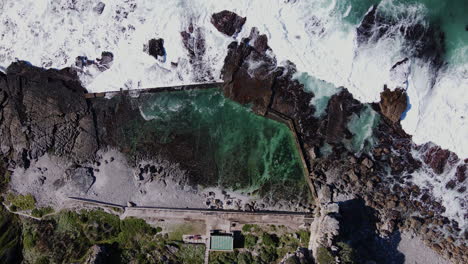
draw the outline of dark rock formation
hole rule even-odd
[[[228,48],[228,54],[225,60],[225,65],[222,70],[222,75],[225,82],[224,91],[225,96],[242,104],[253,103],[253,109],[257,114],[265,115],[272,93],[271,86],[272,88],[274,77],[274,71],[276,67],[275,61],[271,58],[261,54],[252,47],[247,45],[244,41],[240,43],[235,42],[231,43]]]
[[[433,146],[428,148],[425,152],[424,157],[424,162],[432,168],[435,173],[439,174],[443,173],[445,167],[450,154],[451,153],[447,150],[443,149],[438,146]]]
[[[211,22],[219,32],[223,33],[229,36],[232,36],[240,32],[246,20],[246,18],[245,17],[241,17],[231,11],[225,10],[218,13],[213,14],[211,18]]]
[[[166,52],[164,46],[164,40],[160,38],[158,39],[153,39],[149,40],[148,45],[148,51],[149,55],[153,56],[154,58],[158,59],[158,56],[165,56],[166,54]]]
[[[201,82],[214,80],[210,69],[204,61],[204,57],[206,52],[206,46],[204,34],[201,28],[194,25],[191,22],[187,30],[181,32],[182,41],[184,46],[188,52],[189,57],[189,61],[193,68],[193,72],[196,78],[192,81]]]
[[[1,151],[4,155],[11,154],[14,161],[20,164],[27,165],[29,159],[35,159],[49,151],[62,156],[68,156],[74,159],[81,160],[91,159],[98,147],[92,113],[90,111],[84,96],[85,91],[79,82],[78,78],[70,69],[56,70],[44,70],[30,65],[25,62],[17,62],[8,67],[6,75],[1,76],[0,89],[0,94],[2,94],[3,102],[0,108],[0,123]]]
[[[230,44],[222,73],[225,82],[224,91],[226,96],[238,102],[252,104],[256,113],[274,119],[278,116],[293,122],[304,154],[308,162],[310,174],[319,200],[324,199],[332,203],[361,197],[367,206],[375,210],[377,231],[391,240],[398,239],[398,230],[411,229],[416,232],[433,248],[455,260],[468,260],[468,256],[462,254],[467,248],[466,242],[459,245],[449,241],[445,243],[434,243],[445,238],[447,234],[459,238],[463,235],[457,222],[449,219],[442,215],[446,209],[432,194],[431,190],[417,186],[412,181],[412,175],[415,171],[433,173],[425,167],[430,167],[435,173],[440,174],[448,167],[458,166],[454,178],[447,184],[447,188],[464,193],[466,188],[457,186],[457,182],[463,182],[466,178],[466,169],[456,155],[435,145],[418,146],[414,144],[398,123],[401,113],[405,110],[407,98],[402,90],[391,91],[385,90],[382,94],[382,101],[379,106],[375,104],[370,106],[375,110],[379,110],[388,122],[379,122],[373,133],[375,142],[369,151],[365,150],[361,153],[354,153],[344,146],[344,142],[351,140],[351,132],[346,128],[351,116],[361,112],[364,105],[358,101],[344,88],[330,99],[327,109],[327,114],[322,117],[313,117],[314,109],[309,103],[314,94],[304,92],[302,85],[292,78],[296,67],[291,63],[284,67],[278,67],[270,52],[265,52],[266,45],[255,47],[255,42],[248,38],[239,43],[235,42]],[[325,156],[316,150],[321,148],[326,141],[331,145],[330,153]],[[262,75],[249,68],[252,65],[261,65]],[[418,151],[423,154],[423,160],[413,156],[413,151]],[[365,25],[365,20],[360,31],[374,25]],[[259,34],[253,30],[252,38]],[[415,220],[414,215],[421,216]],[[385,247],[384,240],[380,246]]]
[[[406,92],[401,89],[397,89],[392,91],[386,88],[380,95],[381,99],[379,104],[381,113],[386,117],[392,122],[395,123],[399,121],[403,112],[404,112],[407,106],[407,99]]]

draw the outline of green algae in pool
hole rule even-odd
[[[216,166],[217,174],[217,185],[246,192],[257,192],[261,196],[282,194],[290,197],[296,196],[308,196],[308,188],[304,178],[304,173],[300,157],[291,132],[286,125],[254,114],[246,107],[225,98],[218,89],[205,89],[188,91],[159,93],[150,95],[141,103],[140,110],[144,118],[153,122],[161,143],[170,143],[174,135],[195,135],[196,139],[194,148],[203,145],[203,152],[197,153],[202,158],[212,156]]]

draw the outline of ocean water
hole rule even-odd
[[[88,90],[96,92],[109,90],[134,89],[219,80],[227,45],[232,41],[248,36],[252,27],[256,27],[268,36],[270,46],[279,62],[289,60],[297,65],[298,70],[338,87],[344,86],[358,99],[365,103],[379,101],[379,95],[385,83],[392,89],[406,83],[412,106],[402,124],[406,132],[413,135],[414,141],[421,144],[430,141],[449,149],[464,157],[468,156],[468,145],[463,138],[468,134],[466,89],[468,85],[468,50],[466,23],[467,6],[464,0],[439,1],[435,0],[313,0],[273,0],[268,2],[252,0],[231,1],[227,0],[168,1],[158,0],[101,0],[106,5],[101,15],[93,10],[99,0],[70,1],[66,0],[2,0],[0,6],[0,67],[6,68],[13,60],[20,59],[29,61],[35,65],[50,68],[60,68],[72,65],[76,56],[85,55],[92,59],[99,57],[102,51],[111,51],[116,55],[111,69],[102,73],[92,69],[85,70],[80,78]],[[433,26],[442,30],[445,35],[445,65],[437,70],[414,56],[417,43],[405,40],[399,29],[421,23],[426,29]],[[393,21],[390,31],[395,34],[385,35],[366,45],[356,45],[356,29],[372,5],[378,5],[378,13]],[[210,22],[211,14],[228,9],[248,18],[242,30],[234,39],[219,33]],[[198,28],[199,35],[204,39],[206,51],[198,65],[204,65],[202,70],[189,64],[189,56],[183,45],[180,32],[188,29],[191,24]],[[144,52],[142,47],[152,38],[164,38],[167,55],[165,61],[159,61]],[[410,69],[397,78],[390,71],[393,64],[407,57],[410,61]],[[452,128],[441,133],[441,128]]]
[[[305,91],[312,92],[314,96],[311,101],[311,105],[313,105],[315,109],[314,117],[321,117],[326,113],[326,109],[331,96],[339,92],[341,89],[334,86],[334,85],[318,79],[306,73],[296,73],[292,78],[297,80],[304,85]]]
[[[272,0],[267,2],[255,0],[173,0],[101,0],[106,5],[101,15],[92,10],[99,1],[95,0],[72,1],[68,0],[2,0],[0,4],[0,71],[17,59],[27,60],[36,65],[48,68],[60,68],[72,65],[76,56],[84,55],[93,58],[99,57],[102,51],[112,51],[115,59],[110,69],[102,73],[94,70],[86,70],[79,76],[83,84],[90,92],[125,89],[134,89],[219,80],[227,45],[231,42],[248,36],[252,27],[256,27],[268,37],[270,46],[279,63],[289,60],[297,66],[298,71],[313,79],[315,94],[325,94],[311,103],[322,110],[329,95],[329,85],[346,87],[361,102],[377,102],[385,84],[391,89],[398,87],[406,88],[411,105],[401,125],[417,144],[431,142],[455,152],[462,159],[468,157],[468,125],[467,121],[468,105],[468,36],[466,16],[468,7],[466,0],[289,0]],[[444,33],[443,65],[436,67],[417,56],[418,47],[428,39],[409,40],[404,37],[404,32],[413,25],[420,25],[424,30],[435,29]],[[377,5],[377,13],[388,20],[388,34],[379,35],[376,29],[371,42],[358,44],[356,29],[372,5]],[[211,14],[227,9],[248,18],[240,34],[232,38],[219,33],[210,22]],[[203,70],[190,64],[188,52],[184,48],[180,32],[188,29],[191,24],[198,29],[198,33],[205,43],[206,51],[198,65],[203,65]],[[164,38],[167,55],[165,61],[159,61],[144,52],[143,47],[152,38]],[[421,186],[430,186],[430,176],[423,172],[415,176]],[[408,63],[392,72],[392,65],[408,57]],[[450,197],[441,191],[434,194],[449,204]],[[366,131],[361,131],[355,126],[356,135],[365,135]],[[455,206],[452,211],[463,210]],[[451,217],[457,217],[452,213],[446,213]]]
[[[287,198],[296,197],[307,197],[308,193],[301,161],[291,131],[286,125],[254,114],[249,108],[224,98],[223,93],[216,89],[176,92],[167,92],[146,96],[141,105],[140,110],[145,119],[156,129],[159,140],[163,143],[170,143],[175,136],[197,138],[191,144],[196,156],[203,160],[214,158],[217,175],[217,185],[245,192],[252,192],[263,196],[270,195],[279,195]]]
[[[380,118],[379,114],[372,109],[369,105],[366,105],[359,114],[353,114],[350,120],[347,125],[348,130],[353,134],[353,136],[350,142],[345,142],[345,146],[350,150],[356,153],[366,150],[370,149],[375,142],[373,136],[373,132],[374,128],[378,125]]]

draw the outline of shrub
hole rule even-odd
[[[245,237],[245,247],[250,249],[254,247],[256,244],[258,240],[259,239],[255,236],[250,234],[247,234]]]
[[[272,247],[276,247],[278,243],[278,237],[275,235],[271,235],[267,233],[263,233],[262,236],[262,242],[265,246]]]
[[[351,264],[355,263],[355,256],[354,251],[352,247],[346,243],[342,242],[338,242],[337,244],[340,249],[339,253],[338,253],[340,258],[343,263],[347,264]]]
[[[14,194],[10,193],[7,196],[7,201],[14,205],[17,209],[22,210],[31,210],[35,208],[35,203],[36,203],[35,199],[31,194],[23,195],[19,195],[15,196]]]
[[[318,264],[331,264],[335,263],[334,258],[330,251],[327,248],[323,247],[319,247],[317,250],[317,260]]]

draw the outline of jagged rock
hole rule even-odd
[[[406,92],[401,89],[397,89],[393,91],[390,90],[386,88],[380,95],[381,99],[380,104],[379,102],[381,113],[387,118],[394,123],[398,122],[400,119],[402,114],[405,110],[407,106],[407,99]]]
[[[428,148],[425,153],[423,158],[424,162],[432,168],[435,173],[440,174],[444,171],[445,166],[449,157],[450,153],[448,150],[443,149],[438,146],[433,146]]]
[[[251,30],[249,37],[249,44],[253,46],[255,50],[261,54],[265,54],[265,52],[269,49],[270,49],[268,45],[268,39],[266,35],[264,34],[260,34],[258,29],[255,27],[254,26]]]
[[[223,11],[213,14],[211,18],[211,22],[219,32],[223,33],[229,36],[232,36],[240,32],[246,20],[246,17],[241,17],[235,13],[227,10],[223,10]]]
[[[273,71],[276,66],[276,62],[267,56],[259,54],[257,51],[243,42],[240,43],[234,42],[229,45],[228,53],[222,71],[223,79],[225,82],[223,89],[225,96],[242,104],[246,104],[253,103],[253,110],[258,114],[263,115],[266,113],[272,94],[271,88],[273,83],[274,77]]]
[[[341,141],[344,136],[345,131],[346,119],[343,106],[344,102],[340,96],[334,94],[329,102],[328,109],[328,113],[326,135],[326,141],[329,143],[337,143],[341,142]]]
[[[47,70],[35,67],[25,62],[15,62],[7,68],[6,82],[0,82],[0,89],[7,97],[1,112],[3,119],[0,125],[1,149],[4,154],[11,150],[15,161],[20,165],[26,165],[29,159],[35,159],[50,151],[58,155],[64,155],[81,160],[90,159],[97,149],[97,142],[93,120],[84,97],[85,90],[81,85],[77,76],[72,70],[68,68],[61,70]]]
[[[161,38],[157,39],[153,39],[149,40],[148,45],[148,54],[152,56],[157,59],[159,58],[157,57],[162,57],[166,55],[166,52],[164,46],[164,40]]]
[[[459,165],[456,170],[456,174],[455,175],[458,182],[463,183],[467,177],[467,172],[468,172],[466,168],[468,166],[465,164],[461,165]]]
[[[110,253],[106,246],[100,245],[95,245],[91,247],[89,255],[84,262],[86,264],[103,264],[108,263],[108,258],[110,257]]]

